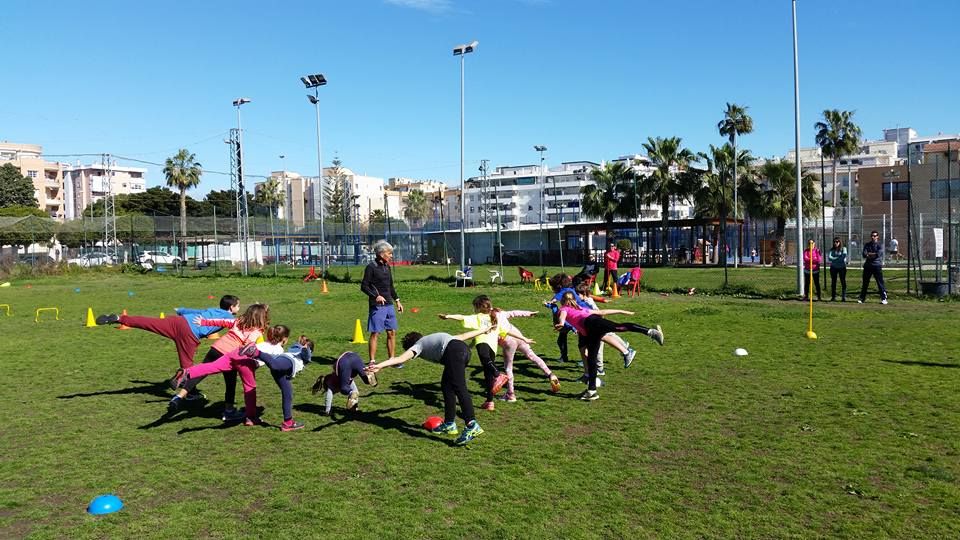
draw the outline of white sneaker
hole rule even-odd
[[[637,353],[636,349],[629,348],[627,352],[623,355],[624,361],[624,368],[629,368],[633,361]]]
[[[348,397],[347,404],[347,409],[352,410],[356,408],[359,402],[359,395],[358,391],[351,391]]]
[[[865,302],[861,299],[858,299],[857,302],[858,304],[862,304]]]
[[[664,335],[660,325],[658,325],[654,328],[649,330],[648,335],[662,347],[664,343]]]
[[[881,304],[883,305],[887,305],[888,303],[887,299],[885,298],[881,300]]]

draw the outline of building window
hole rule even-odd
[[[38,174],[38,171],[34,170],[28,170],[27,172],[27,176],[30,178],[37,178]]]
[[[949,194],[952,197],[957,197],[960,193],[960,179],[950,179],[949,187],[946,179],[930,180],[930,199],[947,199]],[[885,191],[884,200],[889,200],[889,199]]]
[[[894,200],[908,200],[909,194],[909,182],[893,182],[893,194]],[[882,184],[882,201],[890,201],[891,182],[886,182]]]

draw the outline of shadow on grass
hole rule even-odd
[[[932,362],[908,360],[895,360],[881,359],[882,362],[899,364],[904,365],[931,367],[952,368],[960,368],[960,364],[948,363]]]
[[[370,396],[383,395],[401,395],[408,396],[423,403],[428,406],[438,408],[442,408],[443,404],[440,398],[441,392],[440,383],[428,383],[416,384],[405,381],[395,381],[390,383],[390,387],[391,391],[371,391]]]
[[[318,432],[331,427],[342,425],[348,422],[355,421],[373,425],[385,430],[396,430],[413,437],[436,441],[446,442],[452,445],[452,441],[433,435],[420,426],[409,423],[401,419],[384,415],[413,407],[410,405],[402,407],[398,407],[368,411],[345,411],[341,413],[331,414],[329,422],[318,426],[311,431]],[[324,407],[318,404],[304,403],[293,407],[299,411],[323,416]]]
[[[107,395],[145,394],[164,398],[167,401],[170,397],[170,387],[168,381],[164,380],[160,382],[153,382],[138,380],[131,380],[128,382],[139,385],[126,388],[99,391],[97,392],[79,393],[57,396],[58,399],[71,399],[85,397],[91,397]]]
[[[147,424],[137,427],[141,430],[151,429],[193,418],[199,418],[216,420],[218,424],[196,428],[184,428],[177,433],[180,434],[207,429],[226,429],[238,425],[238,422],[222,422],[222,416],[225,404],[221,401],[210,404],[205,401],[205,405],[193,402],[186,402],[178,412],[166,412],[156,420]],[[264,407],[257,407],[258,416],[264,412]]]

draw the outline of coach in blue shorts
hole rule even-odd
[[[369,334],[369,361],[375,361],[379,334],[385,331],[387,336],[387,351],[389,359],[395,356],[395,336],[398,325],[396,314],[404,311],[394,287],[390,263],[393,256],[393,248],[388,242],[381,240],[374,244],[375,260],[366,266],[361,284],[361,291],[368,295],[369,309],[367,327]]]

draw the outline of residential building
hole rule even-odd
[[[868,140],[861,143],[856,154],[841,157],[837,163],[837,190],[841,193],[849,191],[850,179],[853,178],[855,183],[857,173],[861,168],[884,167],[890,167],[899,163],[897,141],[874,141]],[[823,156],[819,147],[808,147],[800,149],[800,161],[802,172],[812,174],[825,177],[823,194],[824,200],[831,201],[833,192],[833,162],[829,157]],[[785,159],[795,161],[796,152],[792,150],[787,152]],[[821,186],[817,185],[818,192]]]
[[[65,210],[64,177],[64,165],[58,162],[49,162],[43,159],[41,145],[0,142],[0,165],[11,163],[20,170],[22,175],[31,179],[34,187],[34,196],[37,201],[39,208],[52,218],[62,220],[66,217]]]
[[[924,149],[926,145],[939,142],[954,141],[960,138],[960,134],[939,134],[932,136],[920,136],[913,128],[905,127],[907,128],[884,129],[884,141],[893,141],[897,146],[897,157],[901,159],[907,159],[909,154],[913,163],[918,163],[922,158],[924,154]]]
[[[113,195],[142,193],[146,191],[146,168],[121,166],[115,162],[83,165],[78,162],[76,166],[64,166],[65,216],[69,220],[81,215],[85,208],[108,195],[112,190]]]

